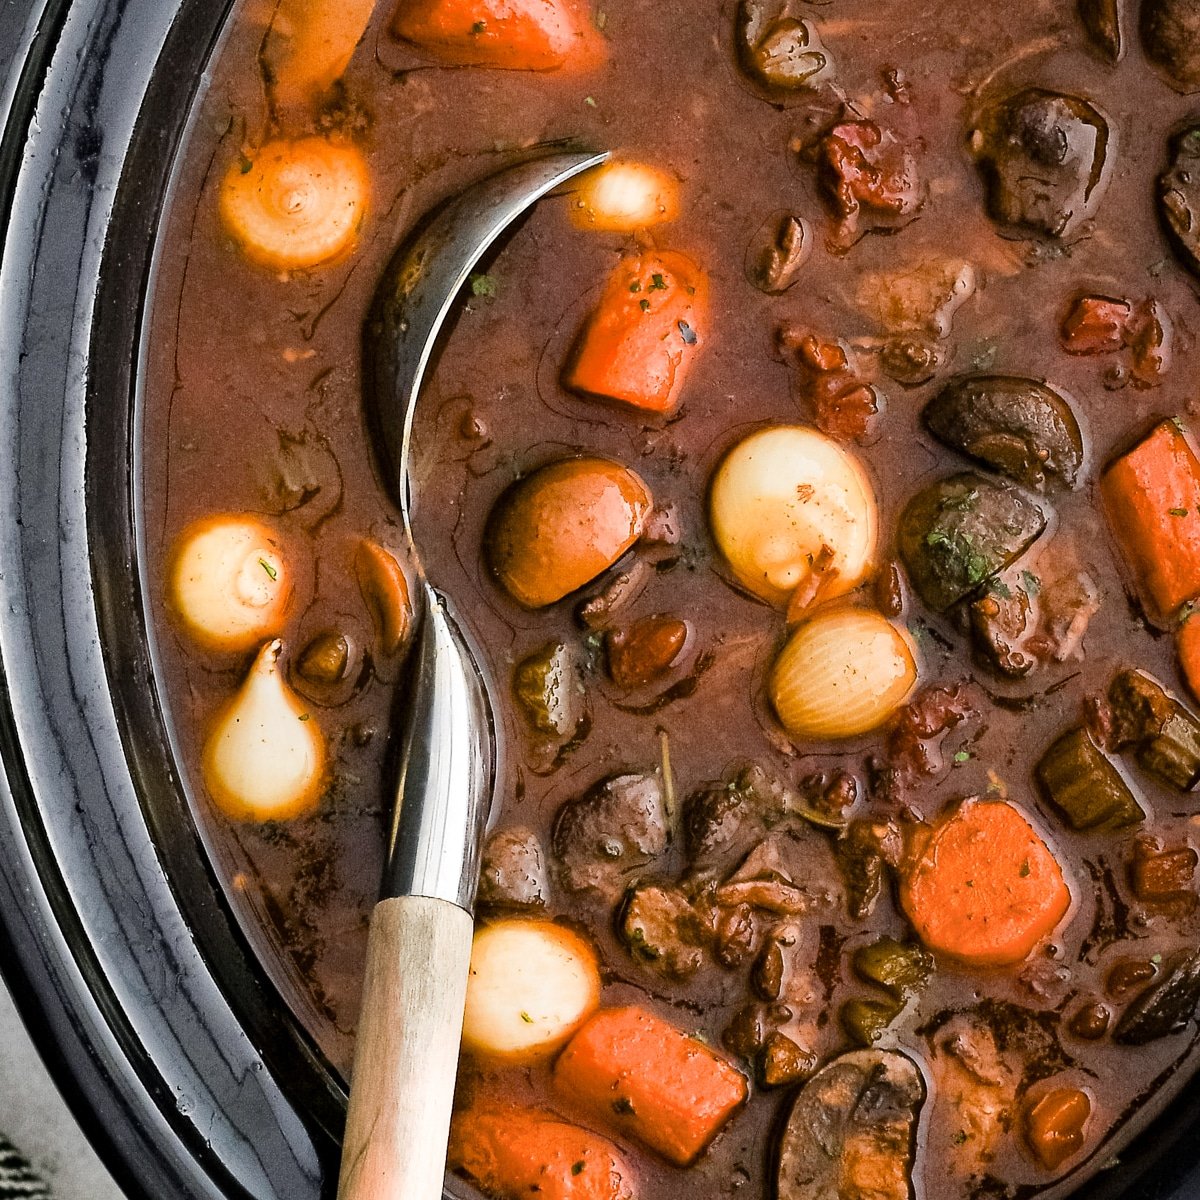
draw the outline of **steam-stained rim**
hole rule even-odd
[[[344,1093],[251,957],[208,866],[174,771],[151,670],[141,597],[135,522],[135,367],[155,234],[175,149],[233,0],[8,0],[0,5],[0,963],[25,1018],[69,1103],[127,1195],[153,1200],[311,1200],[332,1195]],[[1114,1167],[1086,1186],[1089,1200],[1195,1200],[1200,1188],[1200,1080],[1195,1080]]]

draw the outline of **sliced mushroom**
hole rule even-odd
[[[913,1195],[912,1176],[918,1118],[927,1091],[919,1069],[906,1055],[891,1051],[866,1050],[843,1055],[817,1073],[803,1088],[790,1112],[780,1147],[777,1182],[777,1200],[828,1200],[832,1197],[869,1197],[873,1200],[908,1200]]]
[[[1185,1029],[1195,1016],[1200,1005],[1200,951],[1176,957],[1167,967],[1158,982],[1140,996],[1126,1011],[1113,1033],[1114,1041],[1127,1045],[1141,1045]]]
[[[943,612],[1015,561],[1045,529],[1047,517],[1040,507],[1015,487],[971,473],[962,473],[927,486],[910,501],[901,517],[898,535],[899,551],[916,590],[928,606]]]
[[[771,90],[792,91],[803,88],[813,88],[833,76],[833,64],[812,23],[792,15],[789,0],[741,0],[737,17],[737,39],[740,58],[747,73],[758,83]]]
[[[932,434],[945,444],[1032,489],[1043,490],[1074,486],[1083,461],[1083,443],[1079,425],[1068,402],[1048,385],[1025,377],[990,375],[961,377],[950,384],[925,407],[923,419]]]
[[[1200,275],[1200,123],[1193,123],[1179,132],[1171,141],[1168,168],[1159,178],[1158,185],[1160,215],[1178,255],[1184,264],[1193,274]]]
[[[1200,10],[1192,0],[1143,0],[1140,23],[1143,48],[1150,61],[1160,68],[1170,84],[1178,91],[1188,93],[1200,90]]]
[[[1107,120],[1090,104],[1081,98],[1030,87],[987,109],[972,136],[972,144],[987,186],[989,212],[997,223],[1015,233],[1069,238],[1083,221],[1093,215],[1103,194],[1109,134]]]

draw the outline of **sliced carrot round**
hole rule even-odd
[[[265,266],[285,270],[313,267],[335,258],[351,247],[368,205],[369,179],[363,154],[354,147],[334,144],[318,136],[293,141],[277,140],[262,147],[253,157],[234,161],[221,186],[220,209],[224,223],[249,258]]]
[[[1070,908],[1071,895],[1056,857],[1022,811],[1010,802],[968,801],[933,827],[925,844],[906,871],[901,886],[901,904],[920,937],[932,949],[974,966],[1004,966],[1021,962],[1060,924]]]
[[[1179,628],[1176,635],[1176,647],[1181,671],[1185,682],[1192,695],[1200,700],[1200,613],[1190,613]]]

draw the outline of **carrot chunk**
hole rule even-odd
[[[1019,808],[1008,802],[968,801],[935,826],[914,860],[908,864],[901,886],[901,904],[919,935],[930,948],[974,966],[1003,966],[1021,962],[1059,925],[1070,907],[1071,896],[1056,857]]]
[[[1114,462],[1102,477],[1101,488],[1110,523],[1124,555],[1134,570],[1150,618],[1167,624],[1180,605],[1200,595],[1200,461],[1181,427],[1174,420],[1161,423],[1135,448]]]
[[[541,1200],[634,1200],[633,1173],[611,1141],[580,1127],[561,1120],[549,1113],[484,1102],[456,1114],[452,1127],[448,1154],[451,1167],[471,1177],[486,1191],[505,1200],[524,1200],[534,1194]]]
[[[577,339],[563,383],[571,390],[619,401],[649,412],[665,415],[675,411],[686,376],[702,345],[700,329],[706,314],[707,282],[701,271],[682,254],[663,252],[626,257],[612,274],[598,303]]]
[[[1187,686],[1192,695],[1200,699],[1200,613],[1192,613],[1187,617],[1179,628],[1176,635],[1176,647],[1180,668]]]
[[[451,63],[531,71],[547,71],[569,66],[579,69],[588,69],[602,59],[603,42],[592,24],[585,0],[401,0],[390,27],[395,35]]]
[[[680,1030],[638,1006],[601,1010],[576,1033],[555,1066],[555,1086],[622,1132],[635,1137],[677,1165],[687,1166],[711,1141],[730,1116],[747,1098],[747,1084],[742,1075],[720,1056]]]

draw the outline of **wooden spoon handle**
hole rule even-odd
[[[453,1096],[462,1026],[473,929],[472,916],[454,903],[423,897],[388,898],[377,905],[371,919],[365,979],[338,1189],[338,1200],[441,1200]]]

